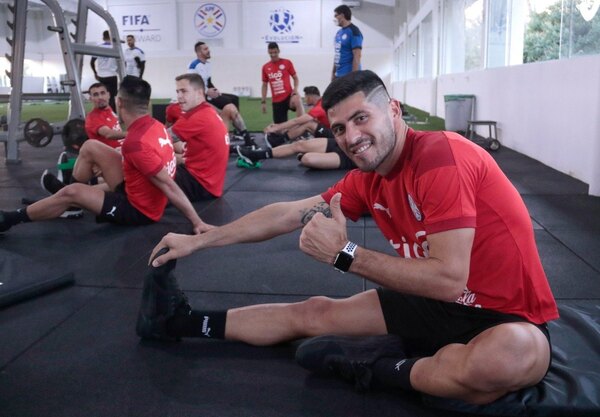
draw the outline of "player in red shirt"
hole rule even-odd
[[[125,133],[121,129],[118,117],[109,105],[110,94],[104,84],[100,83],[94,83],[89,88],[89,95],[93,105],[93,109],[86,115],[85,126],[86,133],[89,139],[95,139],[111,147],[116,149],[121,147]]]
[[[317,87],[313,86],[308,86],[304,88],[306,104],[312,108],[306,113],[300,116],[282,123],[276,123],[268,125],[264,130],[267,139],[272,147],[275,147],[297,139],[307,132],[316,137],[333,137],[329,127],[329,123],[327,116],[322,107],[320,93]]]
[[[270,61],[263,65],[261,73],[262,73],[261,104],[262,112],[266,114],[266,107],[267,85],[271,86],[273,119],[274,123],[281,123],[288,120],[288,110],[295,111],[297,116],[304,114],[304,108],[300,97],[297,92],[299,80],[292,62],[290,60],[279,57],[280,50],[277,42],[270,42],[268,45],[268,53],[270,57]],[[290,78],[293,79],[294,86],[291,85]]]
[[[125,77],[120,86],[116,102],[120,117],[129,129],[120,153],[115,149],[98,141],[86,141],[81,149],[73,171],[70,185],[66,185],[54,178],[53,195],[14,212],[0,212],[0,231],[4,231],[18,223],[46,220],[59,217],[70,206],[77,206],[88,210],[97,215],[98,220],[127,225],[141,225],[153,223],[161,219],[168,200],[180,210],[192,224],[194,233],[204,232],[211,228],[200,219],[187,197],[174,181],[176,166],[172,142],[164,126],[148,115],[151,87],[146,81],[136,77]],[[93,186],[87,184],[93,175],[93,166],[100,167],[105,180],[104,184]]]
[[[159,299],[144,298],[137,329],[139,336],[174,338],[185,336],[223,338],[264,346],[294,339],[317,336],[300,344],[295,359],[309,370],[334,373],[353,381],[358,388],[367,389],[372,383],[480,404],[491,402],[510,392],[539,383],[550,366],[551,348],[546,322],[558,318],[558,311],[539,258],[530,217],[519,194],[487,152],[465,139],[451,132],[414,132],[403,122],[399,102],[390,98],[381,79],[371,71],[356,71],[332,81],[322,100],[338,145],[358,167],[323,194],[293,202],[277,203],[261,208],[233,222],[197,236],[168,234],[155,248],[150,258],[158,276],[149,274],[144,287]],[[221,311],[192,310],[182,294],[177,309],[159,308],[166,297],[178,294],[174,283],[169,284],[175,259],[205,248],[265,240],[303,227],[299,240],[300,249],[310,256],[341,271],[357,274],[381,286],[341,300],[318,296],[298,303],[254,305]],[[353,219],[368,212],[399,256],[388,255],[349,242],[345,215]],[[162,295],[151,287],[159,283],[168,290]],[[155,314],[145,314],[151,307]]]
[[[179,103],[177,102],[173,102],[168,105],[165,110],[165,122],[166,120],[165,127],[171,127],[181,116],[184,113]]]
[[[173,137],[177,137],[184,145],[182,158],[184,162],[177,167],[176,182],[192,202],[208,198],[213,198],[222,196],[227,165],[229,157],[229,137],[227,129],[223,121],[214,108],[206,101],[204,82],[198,74],[188,73],[176,77],[176,89],[178,102],[183,112],[181,116],[171,128]]]
[[[296,118],[278,125],[270,125],[265,130],[266,134],[265,140],[268,145],[266,149],[253,149],[237,147],[238,155],[250,165],[264,159],[275,158],[285,158],[297,154],[301,164],[308,168],[325,170],[338,169],[350,169],[356,167],[349,157],[343,153],[336,143],[331,132],[326,114],[321,105],[320,93],[317,87],[309,86],[304,88],[305,97],[308,105],[313,106],[308,113]],[[291,140],[305,133],[308,132],[318,137],[307,140]]]

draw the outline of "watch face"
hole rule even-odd
[[[350,255],[344,252],[339,252],[336,258],[334,263],[334,267],[340,271],[345,272],[349,271],[350,265],[351,265],[354,258]]]

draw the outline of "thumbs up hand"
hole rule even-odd
[[[306,224],[302,231],[299,242],[300,249],[305,253],[322,262],[333,264],[335,257],[348,241],[346,225],[346,219],[341,210],[341,193],[337,193],[332,198],[329,205],[331,213],[331,219],[319,212]]]

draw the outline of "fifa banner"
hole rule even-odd
[[[177,35],[176,10],[173,4],[169,3],[163,3],[161,4],[135,5],[119,6],[109,6],[108,11],[113,17],[118,27],[121,39],[124,41],[127,35],[131,35],[135,36],[137,46],[145,52],[151,51],[172,50],[177,48]]]

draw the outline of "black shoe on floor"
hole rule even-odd
[[[168,320],[177,315],[190,315],[191,309],[185,295],[180,289],[173,271],[176,265],[176,260],[174,259],[157,268],[149,266],[149,271],[145,278],[141,304],[138,315],[136,327],[136,332],[139,337],[145,339],[153,339],[173,341],[180,339],[168,334],[166,326]],[[156,257],[165,254],[168,249],[163,249],[157,253]]]
[[[65,187],[64,183],[58,180],[56,176],[52,174],[46,169],[42,174],[40,181],[41,187],[46,191],[51,194],[55,194],[61,189]]]
[[[250,133],[248,131],[244,131],[246,132],[243,132],[244,145],[250,147],[256,147],[256,144]]]
[[[376,360],[386,357],[399,358],[405,357],[402,340],[398,335],[388,335],[365,337],[351,337],[327,335],[309,339],[301,344],[297,349],[295,357],[299,365],[315,373],[335,375],[354,383],[357,391],[366,391],[371,387],[372,377],[372,366]]]
[[[5,220],[5,212],[0,210],[0,233],[4,232],[10,229],[12,226],[7,224]]]
[[[286,136],[282,134],[276,133],[269,133],[265,134],[265,142],[268,147],[271,148],[277,147],[287,143]]]
[[[241,158],[247,163],[252,164],[264,159],[269,159],[269,153],[264,150],[258,149],[254,150],[246,147],[236,146],[236,150],[240,158]]]

